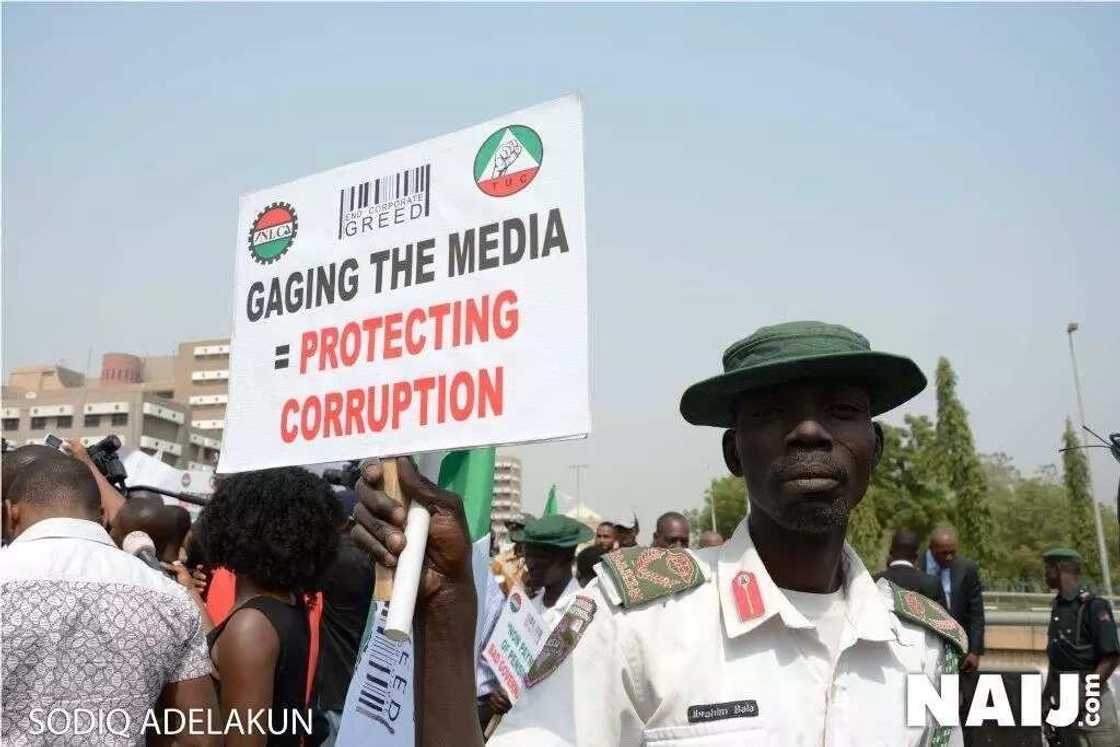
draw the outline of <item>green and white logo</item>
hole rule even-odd
[[[538,134],[531,128],[521,125],[510,125],[492,133],[481,146],[476,155],[474,163],[474,178],[481,191],[490,196],[501,197],[512,195],[528,186],[539,172],[543,159],[543,144]]]

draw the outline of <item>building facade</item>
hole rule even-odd
[[[510,456],[498,456],[495,461],[491,514],[491,526],[499,542],[505,541],[508,534],[507,521],[521,514],[521,488],[522,466],[519,458]]]
[[[150,455],[159,455],[168,465],[187,470],[214,469],[221,448],[228,389],[230,340],[211,339],[179,343],[177,355],[141,357],[126,353],[107,353],[103,356],[100,375],[96,380],[62,366],[32,366],[12,369],[0,403],[4,437],[11,444],[42,443],[48,434],[92,444],[112,432],[126,445],[138,448]]]

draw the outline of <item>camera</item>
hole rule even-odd
[[[115,435],[111,434],[87,448],[87,453],[94,465],[110,484],[123,492],[126,488],[125,483],[127,476],[127,472],[118,455],[121,444],[120,439]]]

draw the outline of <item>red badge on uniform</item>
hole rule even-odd
[[[763,614],[764,606],[761,596],[760,587],[753,573],[742,571],[735,575],[731,582],[737,608],[741,621],[751,620]]]

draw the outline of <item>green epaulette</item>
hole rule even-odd
[[[955,648],[960,655],[966,655],[968,651],[968,640],[966,632],[946,610],[934,601],[917,592],[900,587],[888,580],[893,595],[894,611],[900,617],[923,627],[941,637]]]
[[[705,576],[696,558],[688,550],[668,549],[649,547],[632,547],[613,551],[603,556],[601,563],[619,596],[619,603],[624,608],[629,609],[691,589],[704,583]]]

